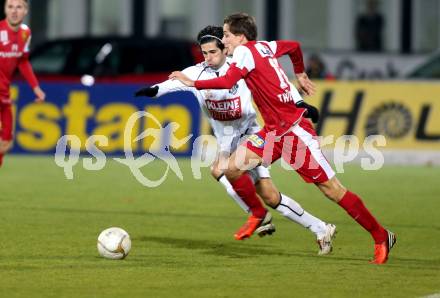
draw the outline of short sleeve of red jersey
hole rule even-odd
[[[240,69],[243,76],[254,69],[255,67],[255,62],[252,54],[249,48],[248,48],[244,46],[238,46],[234,51],[233,57],[232,60],[232,64],[235,64],[236,67]]]

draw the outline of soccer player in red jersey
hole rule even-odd
[[[27,0],[6,0],[4,9],[6,18],[0,21],[0,167],[3,160],[4,154],[9,150],[12,145],[13,135],[13,118],[12,114],[10,93],[9,91],[12,78],[17,68],[30,85],[36,97],[36,102],[41,102],[45,100],[45,94],[40,88],[29,61],[29,47],[31,36],[31,31],[26,25],[22,23],[24,18],[28,12],[28,4]]]
[[[257,29],[254,19],[245,13],[239,13],[225,17],[223,42],[228,50],[228,54],[233,54],[231,66],[224,76],[213,79],[192,81],[180,72],[173,72],[169,78],[178,79],[188,86],[194,86],[198,89],[229,89],[240,79],[244,79],[263,118],[265,125],[261,131],[249,137],[247,142],[231,156],[228,169],[224,172],[237,193],[250,207],[254,219],[246,223],[236,234],[243,235],[243,238],[250,237],[258,225],[256,219],[263,219],[267,211],[256,196],[254,186],[245,171],[259,164],[270,164],[282,157],[306,182],[313,183],[330,199],[339,204],[354,219],[373,236],[375,247],[373,263],[382,264],[387,261],[389,252],[397,240],[395,235],[382,227],[356,194],[346,189],[337,178],[332,168],[322,153],[313,127],[307,117],[316,122],[319,116],[316,108],[305,103],[297,94],[295,87],[291,84],[276,59],[287,54],[292,62],[298,81],[300,90],[307,95],[313,95],[315,87],[304,71],[303,58],[299,42],[293,41],[256,41]]]

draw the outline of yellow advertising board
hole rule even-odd
[[[120,154],[125,152],[127,135],[131,137],[131,149],[136,155],[147,151],[156,153],[162,150],[169,150],[177,156],[192,156],[192,142],[200,135],[201,113],[197,100],[190,92],[176,92],[162,96],[160,100],[140,100],[132,95],[139,85],[121,84],[96,84],[91,88],[69,83],[46,83],[42,86],[48,96],[45,103],[35,103],[33,93],[29,87],[20,82],[11,87],[11,95],[15,117],[15,140],[12,153],[54,153],[59,141],[65,135],[74,135],[80,144],[82,152],[86,151],[86,144],[96,136],[104,136],[107,142],[98,148],[105,153]],[[135,119],[134,123],[126,133],[127,124],[130,119]],[[148,134],[137,141],[133,141],[148,129]],[[137,119],[137,112],[146,112]],[[188,141],[181,143],[188,136],[192,136]]]
[[[387,82],[364,81],[360,82],[317,82],[317,93],[312,97],[306,98],[307,102],[319,108],[321,117],[319,123],[315,126],[319,135],[324,136],[332,135],[336,138],[343,135],[355,135],[361,141],[370,135],[383,135],[386,139],[386,149],[407,149],[440,150],[440,83],[398,82]]]

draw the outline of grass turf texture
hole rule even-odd
[[[273,236],[260,239],[256,236],[243,242],[233,240],[233,232],[245,221],[245,215],[225,193],[222,187],[211,178],[207,169],[202,171],[203,180],[195,180],[192,176],[189,160],[178,160],[185,178],[182,183],[172,173],[163,185],[157,188],[145,188],[134,179],[127,167],[109,160],[104,170],[96,172],[86,171],[78,164],[74,169],[74,180],[66,180],[61,168],[57,167],[51,157],[8,156],[0,173],[0,222],[1,226],[0,283],[0,297],[258,297],[417,297],[440,292],[440,225],[439,221],[440,169],[421,167],[386,167],[378,171],[363,171],[357,166],[350,166],[339,176],[345,185],[363,197],[366,204],[383,224],[398,235],[398,241],[386,265],[380,266],[368,264],[373,252],[373,240],[340,208],[323,197],[314,186],[304,184],[296,174],[274,166],[272,170],[274,181],[281,191],[291,195],[312,213],[337,225],[338,232],[333,255],[318,258],[314,236],[308,231],[273,212],[277,231]],[[110,261],[97,256],[96,239],[100,231],[111,226],[119,226],[130,232],[133,246],[129,256],[123,261]],[[143,169],[152,178],[159,177],[165,166],[160,162],[154,162]]]

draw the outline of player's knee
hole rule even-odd
[[[333,201],[338,202],[341,198],[345,192],[345,188],[341,185],[338,183],[330,183],[329,185],[325,185],[327,186],[322,188],[321,189],[325,196]]]
[[[237,179],[241,176],[242,172],[238,169],[234,167],[233,168],[229,168],[224,171],[225,176],[226,176],[229,181],[233,181]]]

